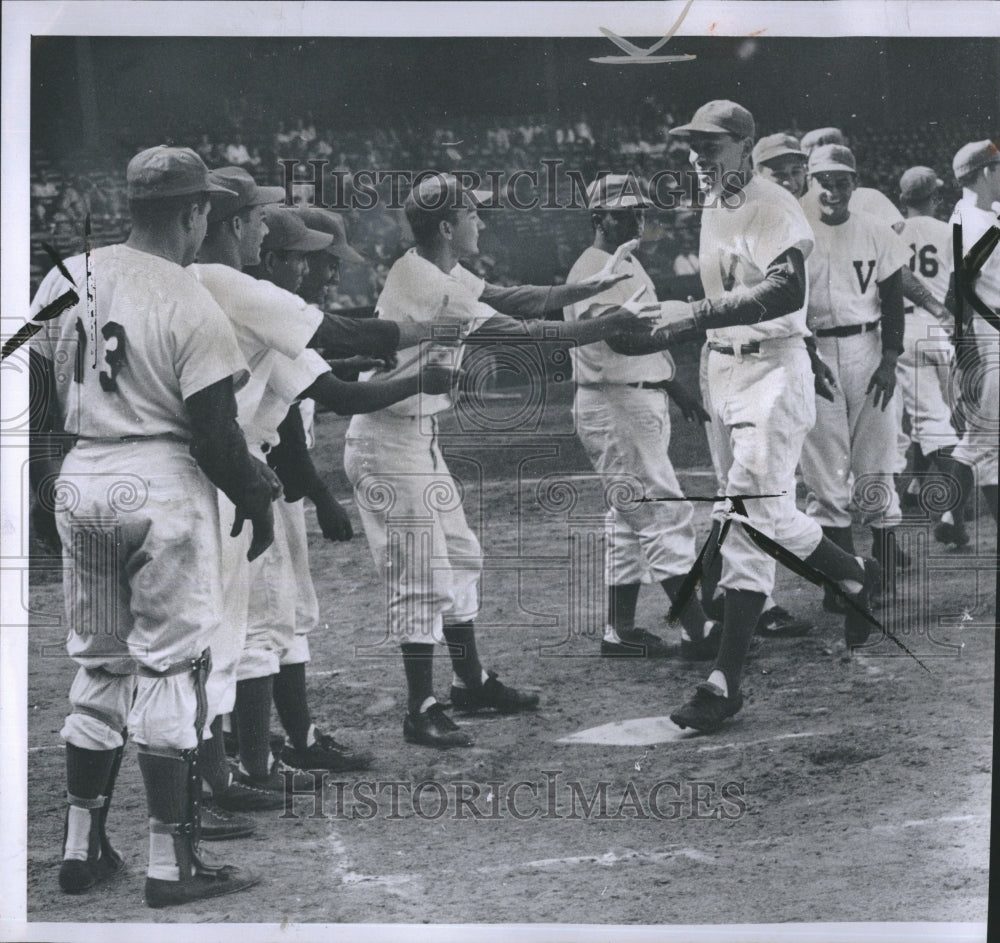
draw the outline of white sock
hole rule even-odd
[[[231,715],[228,713],[222,715],[222,730],[228,733],[232,733]]]
[[[457,674],[453,672],[452,686],[461,689],[466,689],[467,686],[464,682]]]
[[[427,711],[433,704],[437,703],[435,696],[428,696],[422,703],[418,713],[423,713]]]
[[[150,838],[149,864],[147,874],[151,878],[170,881],[180,881],[179,869],[174,848],[173,835],[163,834],[151,831]]]
[[[954,525],[954,517],[952,511],[947,511],[942,514],[941,519],[941,523],[949,524]]]
[[[682,641],[688,642],[692,641],[691,637],[689,633],[683,625],[681,627],[681,633],[680,631]]]
[[[317,742],[315,724],[311,723],[306,738],[306,748],[310,747]]]
[[[64,856],[64,860],[87,860],[89,847],[89,836],[91,824],[91,817],[90,810],[70,805]]]
[[[725,674],[720,669],[716,669],[711,672],[707,682],[714,684],[723,691],[724,696],[729,697],[728,684]]]
[[[616,644],[621,644],[623,640],[621,639],[616,630],[612,625],[606,625],[604,632],[604,641]]]
[[[481,669],[481,684],[485,684],[489,679],[488,673],[485,669]]]

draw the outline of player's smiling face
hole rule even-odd
[[[722,191],[726,174],[732,174],[745,169],[745,163],[748,150],[747,142],[730,134],[696,132],[691,134],[688,141],[690,148],[689,160],[697,175],[699,187],[703,193],[718,196]]]
[[[806,160],[794,154],[787,154],[762,163],[756,169],[760,176],[776,183],[784,188],[797,198],[802,196],[806,189]]]
[[[822,221],[830,225],[837,225],[846,221],[849,216],[849,201],[856,187],[856,178],[854,174],[846,171],[830,171],[812,175],[813,186],[817,188],[818,199]]]
[[[632,207],[627,209],[606,211],[602,214],[601,223],[606,239],[616,247],[632,239],[641,239],[644,233],[644,210],[640,207]]]

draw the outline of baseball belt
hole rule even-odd
[[[822,329],[818,329],[814,332],[817,337],[832,337],[843,338],[871,332],[877,329],[881,322],[877,320],[868,323]]]

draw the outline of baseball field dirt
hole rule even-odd
[[[570,398],[565,385],[553,393],[536,431],[506,436],[447,425],[441,442],[486,555],[479,634],[483,662],[509,684],[541,693],[539,712],[515,717],[455,717],[476,735],[475,747],[442,752],[402,742],[405,688],[398,648],[385,634],[385,598],[340,464],[346,420],[319,416],[315,461],[349,509],[357,536],[347,544],[323,542],[313,511],[306,512],[322,622],[313,635],[309,685],[314,716],[321,728],[376,753],[371,772],[330,775],[322,794],[291,799],[291,812],[258,813],[253,838],[202,846],[207,854],[262,871],[262,882],[251,891],[182,908],[152,911],[141,900],[147,850],[146,812],[133,744],[128,749],[109,820],[109,832],[128,867],[107,885],[78,898],[61,894],[57,882],[64,813],[61,729],[74,667],[63,654],[62,597],[57,573],[42,562],[33,574],[29,702],[28,907],[31,921],[298,923],[393,923],[734,924],[812,921],[985,921],[987,913],[995,630],[996,529],[986,513],[970,524],[974,542],[959,554],[934,544],[929,517],[908,519],[900,534],[916,563],[884,621],[916,659],[883,637],[854,657],[845,653],[840,617],[822,611],[822,591],[779,568],[776,599],[816,624],[802,639],[758,639],[744,679],[745,709],[718,734],[627,745],[558,744],[566,736],[609,722],[667,716],[707,674],[704,664],[599,658],[603,600],[600,541],[605,499],[572,432]],[[673,455],[687,494],[714,494],[703,434],[675,416]],[[677,642],[679,629],[665,624],[666,598],[655,584],[640,594],[639,624]],[[436,659],[435,690],[445,699],[451,675],[443,649]],[[708,504],[695,506],[699,536],[707,534]],[[520,401],[500,398],[490,408],[516,414]],[[855,524],[857,546],[868,546],[867,529]]]

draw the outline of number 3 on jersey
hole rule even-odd
[[[99,380],[102,390],[106,392],[117,392],[116,378],[125,360],[125,334],[123,326],[111,320],[102,327],[101,334],[105,341],[104,359],[108,369],[100,371]],[[82,320],[77,317],[76,324],[76,331],[78,342],[74,371],[74,382],[82,384],[85,358],[87,337]]]
[[[919,274],[927,278],[934,278],[939,270],[939,263],[936,257],[938,248],[932,244],[923,245],[918,251],[917,244],[910,244],[911,254],[909,265],[911,271],[916,272],[919,259]]]

